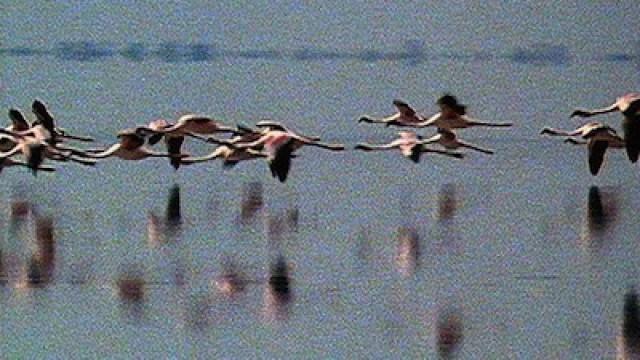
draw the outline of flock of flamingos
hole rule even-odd
[[[71,161],[92,167],[100,159],[115,157],[125,160],[139,160],[151,157],[167,157],[174,168],[221,158],[224,165],[229,167],[246,160],[265,159],[273,176],[285,183],[297,150],[304,146],[313,146],[335,151],[346,150],[345,145],[322,142],[320,138],[300,134],[275,121],[265,120],[258,122],[253,129],[241,125],[229,126],[204,115],[188,114],[180,117],[175,124],[162,119],[153,121],[147,125],[123,130],[117,134],[119,141],[111,146],[104,148],[81,149],[67,144],[69,140],[91,142],[93,138],[69,134],[61,128],[57,127],[53,117],[43,102],[35,99],[31,109],[37,120],[29,124],[21,112],[13,108],[9,110],[10,126],[0,130],[0,169],[10,166],[22,166],[30,168],[34,175],[39,171],[55,171],[54,167],[44,164],[44,160]],[[384,118],[360,117],[359,122],[382,124],[389,126],[415,128],[436,127],[438,133],[428,138],[424,138],[413,131],[403,130],[398,133],[398,138],[386,144],[358,143],[353,149],[367,151],[399,149],[404,156],[417,163],[423,154],[430,153],[461,159],[464,155],[458,149],[466,149],[493,155],[493,151],[462,140],[455,131],[470,127],[510,127],[511,123],[493,123],[476,120],[467,115],[466,106],[458,102],[455,96],[446,94],[437,100],[440,112],[428,118],[421,115],[406,103],[395,99],[392,104],[398,109],[395,114]],[[590,171],[593,175],[597,174],[602,165],[607,148],[625,148],[630,161],[636,163],[640,153],[640,93],[629,93],[619,98],[610,106],[594,110],[575,110],[570,116],[588,117],[620,110],[624,117],[622,124],[623,136],[618,135],[612,127],[600,122],[589,122],[572,131],[544,128],[541,134],[565,137],[568,143],[588,146],[588,160]],[[181,151],[182,145],[187,137],[218,145],[212,152],[203,156],[191,156]],[[162,140],[166,144],[166,152],[156,151],[145,145],[154,145]],[[213,135],[230,134],[228,138],[220,138]],[[21,153],[23,159],[14,158]]]

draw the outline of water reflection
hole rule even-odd
[[[147,229],[148,243],[153,246],[156,246],[174,241],[180,233],[182,225],[181,198],[179,185],[174,185],[169,192],[164,220],[151,211],[148,212],[147,223]]]
[[[419,254],[419,246],[420,238],[415,228],[409,227],[400,227],[398,230],[398,234],[397,239],[398,239],[396,259],[396,263],[401,274],[406,277],[413,275],[418,264]]]
[[[638,294],[634,289],[630,289],[625,295],[622,326],[621,333],[618,339],[618,359],[640,359],[640,305],[638,301]]]
[[[290,208],[284,211],[276,212],[272,214],[268,214],[265,219],[268,238],[272,241],[280,242],[284,237],[284,235],[298,232],[299,212],[297,205],[296,207]]]
[[[141,318],[144,314],[144,303],[146,299],[146,290],[147,284],[144,277],[143,271],[137,266],[128,266],[125,270],[120,272],[115,281],[116,292],[119,299],[122,313],[123,316],[137,320]]]
[[[458,187],[454,184],[449,183],[443,184],[438,195],[435,230],[436,232],[435,236],[437,240],[436,244],[439,251],[444,252],[450,252],[456,250],[456,244],[458,244],[459,232],[455,222],[456,214],[459,207],[459,202]]]
[[[289,305],[293,297],[291,286],[291,280],[289,274],[288,266],[283,255],[279,255],[277,259],[270,267],[270,273],[265,292],[265,311],[268,318],[279,320],[287,319],[289,310]]]
[[[606,234],[610,229],[612,224],[616,221],[618,213],[618,201],[615,193],[611,191],[602,191],[596,186],[592,186],[589,190],[587,202],[586,218],[585,221],[586,226],[582,232],[581,241],[584,247],[591,251],[598,251],[602,246]]]
[[[261,210],[264,205],[263,194],[263,187],[261,182],[249,182],[243,186],[242,192],[241,209],[239,222],[245,225],[254,220],[257,213]]]
[[[247,282],[243,274],[238,269],[237,265],[232,260],[225,260],[223,266],[223,273],[215,279],[215,285],[219,292],[224,295],[230,297],[235,297],[241,293],[244,292]]]
[[[1,248],[0,249],[0,286],[6,286],[8,283],[8,276],[5,270],[4,259],[3,252]]]
[[[456,213],[458,206],[456,195],[456,185],[454,184],[448,183],[443,185],[440,191],[438,199],[438,209],[437,218],[439,222],[442,222],[453,219]]]
[[[450,359],[455,357],[464,337],[463,332],[463,325],[462,312],[456,308],[447,308],[439,313],[436,325],[436,347],[440,358],[445,359]]]

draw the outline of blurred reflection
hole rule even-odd
[[[148,243],[153,246],[157,246],[174,241],[180,232],[182,223],[181,204],[180,188],[178,185],[174,185],[169,192],[164,220],[162,219],[152,211],[148,211],[147,229]]]
[[[284,258],[281,254],[270,268],[270,274],[265,293],[265,302],[266,314],[271,318],[278,319],[276,320],[285,319],[288,315],[288,306],[292,299],[291,281],[288,272],[288,267]]]
[[[454,220],[459,206],[458,199],[458,187],[454,184],[449,183],[443,185],[438,196],[438,205],[436,217],[437,221],[435,228],[436,247],[438,252],[447,253],[458,250],[456,246],[458,243],[459,233]]]
[[[239,272],[236,265],[231,260],[226,260],[224,266],[223,272],[215,281],[215,285],[219,292],[226,296],[230,297],[234,297],[241,293],[245,290],[246,282],[243,275]]]
[[[239,220],[241,224],[247,224],[253,220],[258,212],[264,205],[263,194],[263,185],[259,182],[249,182],[243,186],[240,218]]]
[[[297,207],[287,210],[283,213],[268,214],[266,217],[267,234],[269,239],[278,241],[283,239],[284,235],[288,233],[293,233],[297,232],[298,228],[299,211]]]
[[[55,240],[53,226],[53,220],[49,217],[41,217],[37,216],[35,222],[35,235],[36,251],[30,257],[26,264],[23,277],[19,287],[43,287],[47,285],[53,280],[53,276],[55,265]]]
[[[460,309],[448,308],[441,312],[438,317],[436,328],[436,344],[439,357],[445,359],[450,359],[455,357],[457,351],[463,340],[463,328],[462,315]]]
[[[458,206],[456,196],[456,185],[449,183],[443,185],[440,191],[438,199],[438,209],[437,218],[440,222],[452,219],[455,215]]]
[[[187,300],[186,309],[185,320],[190,329],[202,331],[212,326],[213,320],[211,314],[211,300],[209,296],[203,295],[193,295]]]
[[[5,270],[4,259],[2,249],[0,249],[0,286],[6,286],[8,282],[8,276]]]
[[[638,301],[638,296],[634,289],[630,289],[625,295],[623,314],[623,319],[621,335],[618,338],[617,359],[640,359],[640,305]]]
[[[398,230],[398,238],[396,261],[399,271],[403,276],[407,277],[414,274],[418,262],[419,254],[419,244],[420,238],[416,230],[410,227],[400,227]]]
[[[182,224],[181,205],[180,187],[176,183],[170,190],[168,199],[167,203],[166,214],[166,223],[168,230],[173,231],[179,230],[179,228]]]
[[[117,295],[120,300],[121,309],[124,315],[132,318],[138,321],[144,314],[144,304],[146,297],[146,287],[147,285],[142,271],[137,266],[130,266],[129,268],[121,272],[116,279],[115,283]]]
[[[587,212],[585,221],[586,225],[582,232],[581,241],[583,245],[590,250],[598,250],[601,248],[605,233],[616,220],[618,212],[618,204],[615,195],[610,192],[601,192],[597,186],[592,186],[589,190],[587,205]]]

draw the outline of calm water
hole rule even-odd
[[[639,168],[628,163],[623,152],[612,150],[598,178],[588,174],[585,149],[538,137],[539,129],[548,125],[569,128],[579,124],[567,116],[574,107],[607,105],[615,96],[640,88],[639,4],[634,1],[581,5],[566,0],[542,7],[538,2],[473,4],[387,4],[324,2],[322,6],[301,6],[278,1],[269,7],[247,4],[142,5],[125,1],[114,4],[11,1],[3,6],[0,91],[2,108],[16,106],[27,110],[35,96],[46,101],[62,126],[111,144],[118,129],[194,110],[246,125],[270,116],[299,130],[334,142],[385,141],[394,137],[395,130],[355,123],[362,113],[383,115],[392,111],[391,99],[401,98],[428,113],[435,111],[434,100],[446,90],[456,94],[480,119],[515,122],[510,130],[464,130],[466,139],[496,150],[495,156],[472,154],[462,161],[428,157],[418,166],[393,153],[327,153],[314,149],[302,150],[285,185],[273,180],[263,162],[244,163],[229,171],[212,162],[174,171],[165,160],[130,163],[111,159],[91,168],[57,163],[58,173],[33,176],[19,169],[5,169],[0,176],[2,269],[10,282],[0,288],[1,353],[3,358],[135,357],[218,358],[354,357],[359,358],[437,358],[438,336],[450,328],[462,329],[452,355],[462,358],[610,358],[615,355],[625,291],[640,278]],[[36,220],[51,219],[55,243],[51,280],[42,290],[19,287],[24,266],[39,247],[34,238]],[[270,268],[281,255],[287,261],[292,296],[287,304],[276,305],[267,290]],[[134,305],[121,301],[115,286],[120,276],[135,271],[147,282],[144,300]],[[250,281],[244,292],[230,299],[216,290],[215,281],[231,262]],[[197,155],[211,150],[207,145],[188,143],[188,151]],[[611,115],[602,119],[618,128],[621,116]]]

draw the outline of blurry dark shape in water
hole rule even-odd
[[[196,296],[194,295],[189,298],[186,305],[185,321],[191,329],[201,331],[211,326],[212,322],[211,313],[211,299],[207,296]]]
[[[519,63],[537,65],[565,65],[569,63],[571,59],[568,47],[564,45],[557,45],[545,43],[536,43],[527,48],[522,48],[524,47],[517,48],[509,55],[507,57],[514,62]]]
[[[299,210],[296,206],[295,208],[289,209],[287,211],[287,224],[290,230],[296,232],[298,228],[299,214]]]
[[[278,320],[285,319],[288,314],[288,306],[293,297],[291,287],[291,280],[289,276],[287,264],[283,256],[281,254],[276,261],[270,265],[270,274],[266,288],[265,301],[266,311],[268,315]]]
[[[49,283],[50,279],[48,275],[48,271],[47,266],[43,261],[37,254],[33,254],[30,258],[27,264],[26,273],[25,286],[33,288],[40,288],[45,286]]]
[[[224,268],[223,272],[220,276],[216,278],[215,285],[219,292],[229,297],[233,297],[236,296],[244,291],[247,282],[244,278],[242,274],[238,270],[236,264],[229,260],[227,260],[223,266]]]
[[[456,185],[449,183],[443,185],[440,192],[438,199],[438,221],[444,221],[452,219],[455,215],[458,207],[456,195]]]
[[[8,276],[5,270],[4,259],[2,249],[0,249],[0,286],[6,286],[8,282]]]
[[[623,314],[622,333],[618,340],[618,359],[640,359],[640,305],[638,299],[638,295],[632,287],[625,295]]]
[[[132,61],[139,62],[144,60],[149,53],[146,49],[145,44],[135,42],[127,44],[125,48],[120,51],[120,54],[125,58]]]
[[[53,221],[51,217],[42,217],[38,216],[36,219],[36,240],[38,249],[37,256],[42,269],[42,273],[47,283],[51,281],[53,277],[55,266],[55,241]]]
[[[587,203],[586,225],[587,223],[587,233],[583,235],[583,245],[591,249],[596,250],[601,247],[604,236],[611,225],[616,220],[618,211],[617,200],[615,195],[606,191],[602,191],[596,186],[592,186],[589,190]]]
[[[419,246],[420,238],[416,229],[409,227],[400,227],[398,230],[398,239],[396,261],[399,271],[402,275],[406,277],[414,274],[416,268],[417,268],[419,256]]]
[[[56,56],[64,60],[75,61],[96,61],[114,55],[114,51],[108,44],[104,44],[87,41],[65,41],[59,42],[55,52]]]
[[[617,216],[617,202],[614,196],[606,192],[601,193],[599,188],[597,186],[593,186],[589,189],[588,202],[588,221],[590,232],[604,232],[615,219]]]
[[[23,221],[30,215],[32,209],[32,205],[28,200],[12,200],[10,207],[10,220],[11,224]]]
[[[142,303],[145,299],[145,295],[146,282],[141,271],[136,269],[132,269],[121,273],[116,280],[117,293],[120,299],[123,303]]]
[[[366,50],[360,51],[356,56],[357,59],[365,62],[376,62],[381,61],[386,59],[386,58],[385,54],[380,51],[372,49],[368,49]]]
[[[269,281],[269,287],[272,293],[273,293],[283,302],[288,302],[291,297],[290,280],[289,278],[287,265],[284,258],[281,254],[273,265],[271,265]]]
[[[264,206],[263,193],[263,188],[262,183],[258,182],[249,182],[243,186],[240,219],[241,224],[245,224],[254,219],[258,211]]]
[[[453,309],[449,309],[439,314],[436,327],[436,346],[440,358],[445,359],[449,359],[454,357],[463,340],[463,329],[462,316],[459,311]]]
[[[166,225],[171,231],[182,224],[181,205],[180,187],[176,183],[170,190],[168,199],[167,203],[166,214]]]

